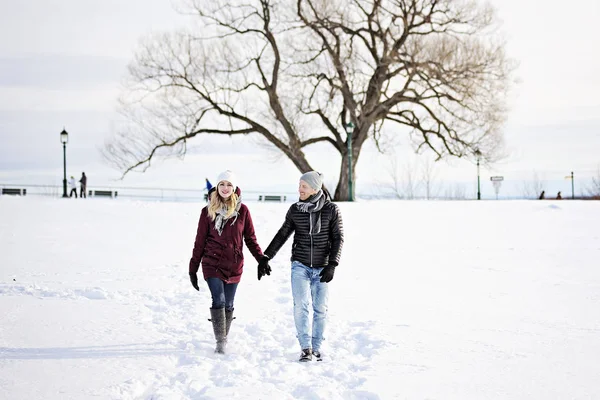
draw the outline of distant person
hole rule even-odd
[[[205,189],[207,190],[207,194],[204,194],[204,198],[208,203],[209,198],[209,194],[213,186],[209,180],[207,179],[209,178],[205,178],[206,184]]]
[[[545,196],[545,191],[542,191],[539,197],[539,200],[543,200]]]
[[[314,356],[319,362],[322,358],[321,348],[327,321],[329,285],[333,278],[335,270],[339,263],[344,239],[341,214],[336,204],[331,202],[329,194],[322,186],[323,176],[319,172],[311,171],[301,175],[299,182],[299,201],[293,204],[288,210],[283,224],[265,251],[265,255],[260,261],[258,267],[258,279],[265,275],[270,275],[269,260],[273,258],[292,234],[294,234],[291,259],[291,283],[294,308],[293,312],[297,336],[301,350],[299,361],[304,362],[311,361]],[[312,324],[309,318],[309,310],[312,301]]]
[[[561,200],[562,199],[561,192],[560,190],[557,194],[557,195],[556,199],[559,200]]]
[[[82,174],[80,181],[79,179],[80,185],[80,197],[82,198],[86,198],[87,178],[84,171]]]
[[[71,188],[70,192],[69,197],[72,197],[73,194],[75,194],[75,198],[77,198],[77,188],[75,180],[73,176],[70,176],[69,182],[70,190]]]
[[[263,257],[263,253],[256,239],[255,232],[250,212],[246,205],[241,202],[241,191],[237,184],[237,180],[232,171],[226,170],[219,175],[216,188],[212,188],[208,195],[210,199],[208,205],[202,208],[199,221],[193,252],[189,265],[189,274],[192,286],[199,291],[197,272],[201,263],[203,276],[211,293],[212,301],[210,311],[214,334],[216,341],[216,353],[225,353],[227,339],[233,317],[235,294],[242,275],[244,262],[243,253],[243,242],[258,262]]]

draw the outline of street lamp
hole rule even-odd
[[[352,178],[352,136],[354,128],[354,124],[351,121],[346,124],[345,129],[348,135],[347,145],[348,153],[348,168],[349,190],[348,201],[353,201]]]
[[[477,162],[477,200],[481,200],[480,181],[480,159],[482,154],[481,153],[479,149],[477,147],[474,152]]]
[[[62,198],[67,198],[67,190],[66,169],[66,144],[68,141],[68,134],[64,128],[60,134],[60,140],[63,145],[63,194]]]

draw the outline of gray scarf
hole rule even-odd
[[[221,237],[222,231],[225,224],[229,219],[233,219],[231,226],[235,223],[239,214],[239,210],[241,206],[241,197],[239,197],[234,211],[229,217],[226,216],[227,212],[227,208],[224,206],[216,212],[215,225],[215,229]]]
[[[297,208],[302,212],[306,212],[311,214],[309,217],[312,223],[309,229],[309,234],[316,234],[320,233],[321,227],[321,214],[320,212],[324,205],[326,198],[326,196],[321,189],[318,192],[310,197],[304,201],[298,201],[296,204]],[[316,218],[313,218],[313,214],[316,214]]]

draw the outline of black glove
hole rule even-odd
[[[195,289],[199,291],[198,280],[196,273],[190,273],[189,276],[190,276],[190,280],[192,284],[192,285]]]
[[[269,257],[267,256],[263,256],[259,262],[257,271],[258,273],[258,280],[260,280],[262,276],[266,275],[270,275],[271,269],[269,265]]]
[[[320,282],[327,283],[328,283],[333,279],[335,271],[335,266],[333,265],[326,265],[320,273]]]

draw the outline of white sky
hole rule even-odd
[[[201,278],[199,293],[190,286],[187,273],[201,204],[96,199],[63,201],[52,198],[1,196],[0,209],[0,399],[86,400],[293,399],[316,400],[463,399],[599,399],[598,364],[600,357],[600,250],[598,201],[429,202],[373,201],[339,203],[345,228],[345,241],[340,264],[330,285],[329,318],[323,349],[326,361],[301,364],[293,321],[290,276],[291,238],[272,261],[272,275],[256,280],[256,262],[246,249],[244,273],[236,294],[235,313],[226,356],[215,356],[213,331],[209,321],[210,293]],[[289,204],[248,202],[260,246],[264,249],[280,227]],[[386,235],[373,210],[377,210],[391,227],[407,227]]]
[[[104,184],[119,175],[102,163],[99,150],[110,131],[120,82],[140,38],[153,31],[175,29],[186,21],[173,10],[169,1],[153,0],[104,1],[78,0],[26,0],[17,2],[3,2],[0,6],[0,182],[24,181],[42,183],[60,183],[62,176],[62,153],[58,135],[64,126],[70,134],[68,149],[69,175],[79,175],[85,169],[91,180]],[[536,171],[548,181],[555,181],[555,188],[566,190],[569,185],[562,178],[572,170],[584,181],[599,168],[600,160],[600,54],[595,48],[600,41],[600,32],[596,29],[600,7],[596,0],[550,1],[543,4],[513,0],[493,0],[500,17],[509,55],[520,63],[516,75],[519,82],[511,95],[511,114],[505,129],[506,142],[511,152],[510,158],[490,169],[481,169],[484,182],[491,175],[502,175],[515,185],[527,179]],[[124,185],[149,184],[188,187],[227,168],[238,169],[242,174],[248,163],[255,163],[261,180],[248,176],[248,184],[269,186],[295,182],[299,174],[290,162],[282,157],[273,172],[270,152],[240,140],[206,137],[195,141],[197,154],[180,161],[158,164],[143,176],[136,174],[125,179]],[[379,156],[368,145],[361,156],[358,168],[358,190],[366,190],[369,185],[389,179],[389,157]],[[464,160],[437,165],[439,180],[474,183],[475,167]],[[307,152],[314,167],[324,171],[333,183],[338,179],[338,161],[313,150]],[[400,139],[399,164],[416,163],[405,140]],[[229,155],[249,146],[242,157]]]

